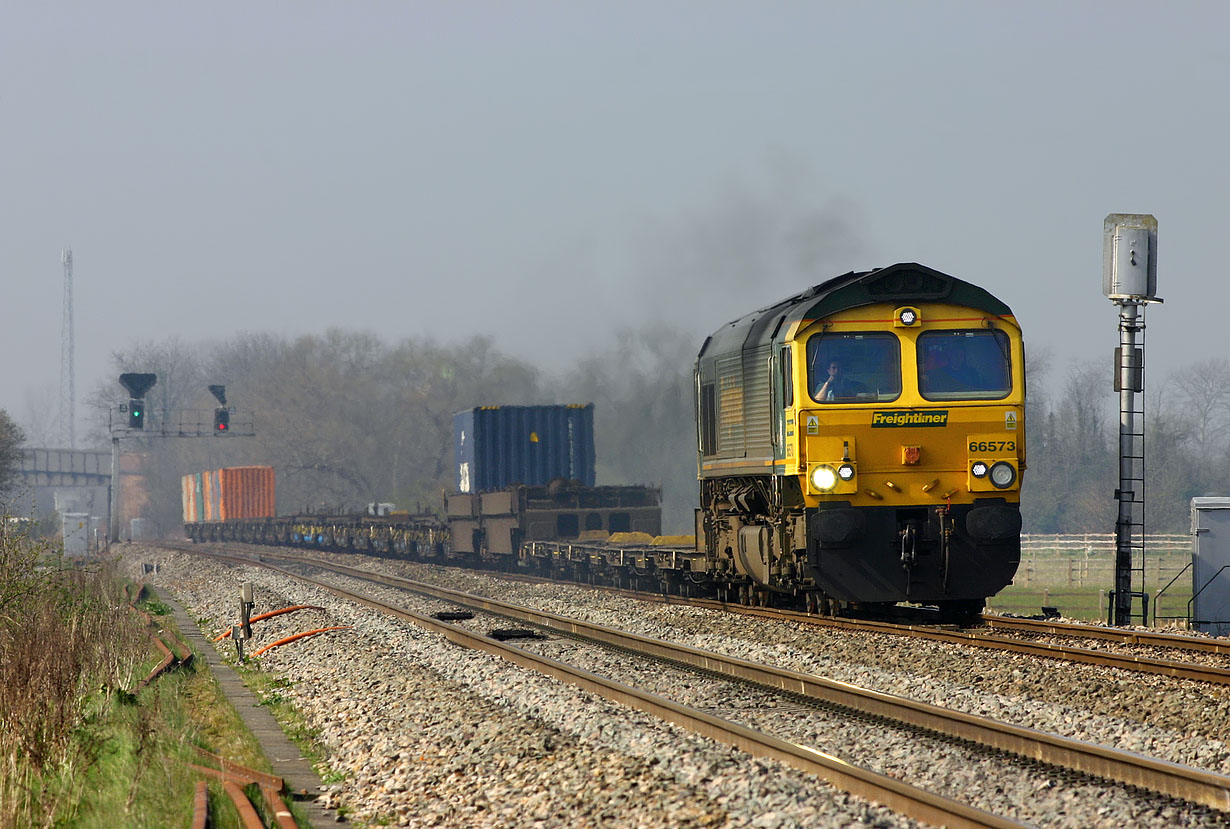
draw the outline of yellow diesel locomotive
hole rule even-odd
[[[704,341],[695,368],[700,507],[696,512],[697,551],[705,554],[720,588],[743,602],[766,602],[775,594],[793,594],[822,612],[874,608],[903,602],[932,605],[957,614],[973,613],[1012,580],[1020,559],[1020,487],[1025,465],[1025,381],[1022,333],[1009,307],[982,288],[919,264],[903,263],[880,269],[843,275],[725,325]]]

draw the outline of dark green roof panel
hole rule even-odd
[[[973,308],[1001,316],[1012,315],[1009,307],[984,289],[917,263],[899,263],[886,268],[865,272],[846,274],[815,287],[817,302],[797,306],[791,320],[820,319],[848,309],[881,302],[912,305],[933,302],[944,302]]]
[[[982,288],[917,263],[900,263],[884,268],[861,272],[852,272],[834,278],[737,319],[714,332],[702,347],[699,359],[733,353],[766,344],[771,341],[775,332],[782,333],[793,323],[824,318],[852,308],[878,303],[891,303],[895,305],[923,305],[930,302],[944,302],[976,309],[998,316],[1009,316],[1013,313],[1007,305]]]

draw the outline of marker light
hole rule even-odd
[[[848,482],[854,478],[855,470],[852,464],[844,463],[838,467],[837,474],[841,481]]]
[[[971,468],[971,472],[974,477],[980,479],[986,476],[988,471],[988,467],[986,463],[981,461],[976,461]]]
[[[831,490],[836,486],[838,478],[836,472],[832,467],[825,465],[821,465],[812,470],[811,477],[812,483],[815,488],[823,493]]]
[[[1016,471],[1011,464],[1002,461],[994,464],[990,470],[990,479],[993,485],[1001,489],[1008,488],[1014,484],[1017,476]]]

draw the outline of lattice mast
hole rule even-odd
[[[59,431],[62,447],[75,450],[75,385],[73,301],[72,289],[73,283],[73,258],[71,249],[65,248],[62,252],[63,274],[63,298],[61,362],[59,406]]]

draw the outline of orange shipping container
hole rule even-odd
[[[273,517],[275,513],[275,475],[272,467],[263,466],[225,468],[218,470],[216,484],[219,491],[218,510],[218,520],[225,520],[267,517]]]
[[[204,521],[208,522],[217,522],[222,520],[220,516],[220,497],[219,476],[217,470],[202,472]]]
[[[184,475],[181,479],[181,495],[183,519],[185,523],[192,523],[196,521],[194,513],[195,502],[192,496],[192,475]]]

